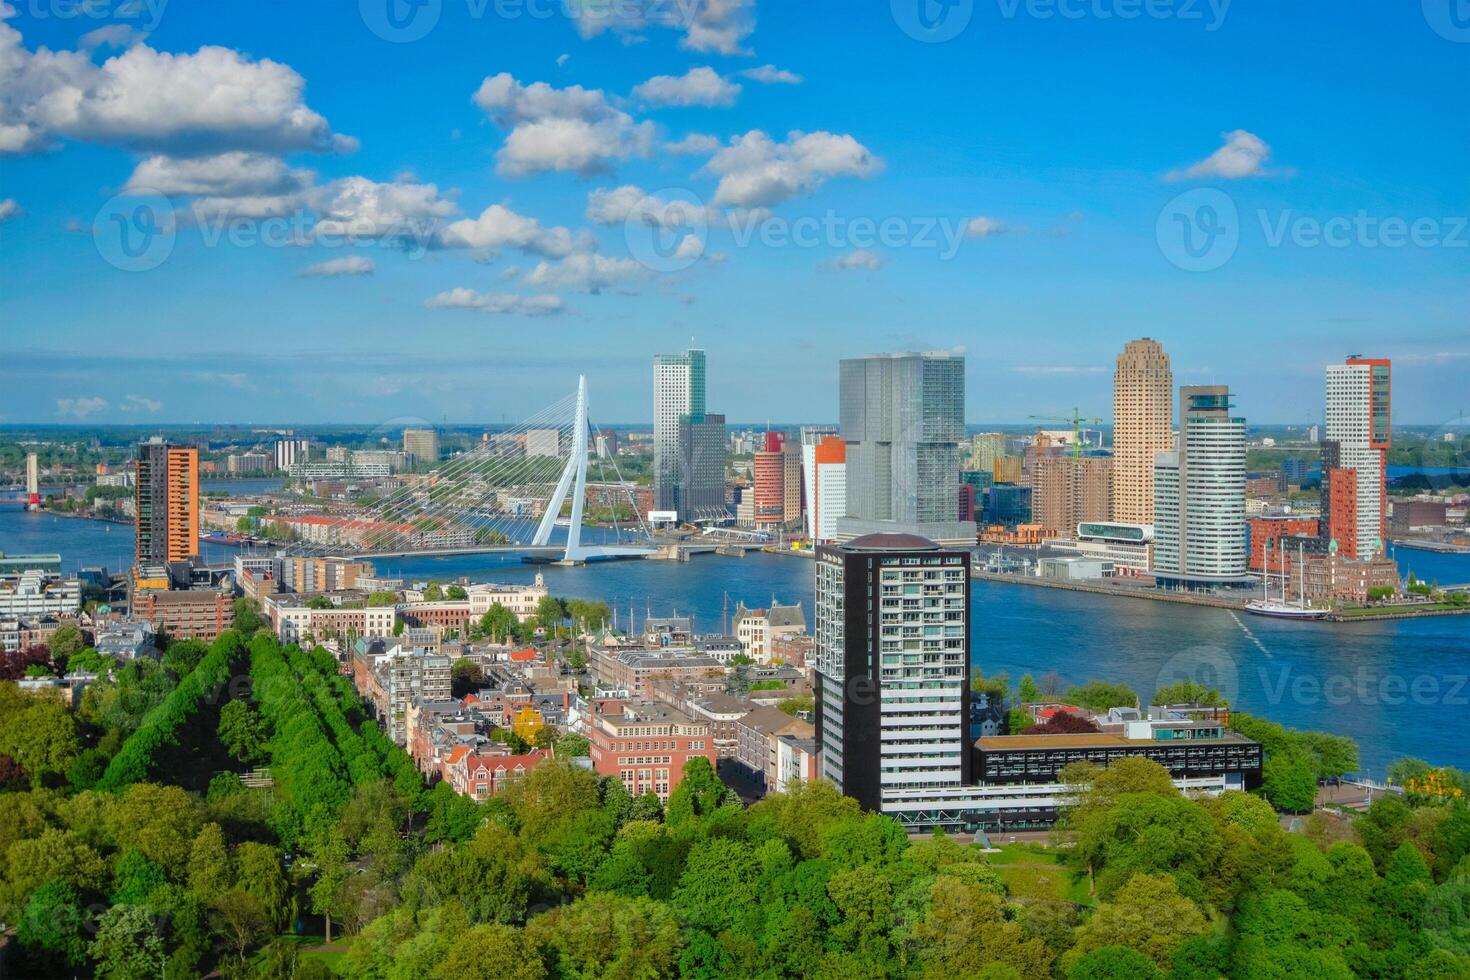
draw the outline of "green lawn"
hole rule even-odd
[[[1065,862],[1060,852],[1031,844],[1008,844],[1000,847],[999,852],[987,855],[988,861],[994,866],[1007,886],[1011,898],[1019,903],[1057,901],[1090,906],[1095,902],[1089,894],[1085,876],[1076,874]]]
[[[1467,610],[1467,606],[1444,602],[1430,602],[1391,606],[1349,607],[1341,609],[1340,614],[1344,616],[1370,616],[1394,613],[1409,613],[1427,611],[1460,610]]]

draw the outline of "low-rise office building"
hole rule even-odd
[[[133,598],[133,615],[151,624],[156,633],[162,633],[171,639],[197,639],[211,641],[234,625],[234,598],[231,592],[207,590],[185,590],[163,591],[149,589],[135,592]]]

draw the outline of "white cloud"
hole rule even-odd
[[[555,62],[558,67],[563,67],[568,61],[570,57],[568,54],[564,53],[555,58]]]
[[[973,239],[984,238],[1003,233],[1009,230],[1005,224],[997,219],[985,216],[979,216],[969,219],[965,227],[965,237]]]
[[[634,96],[650,104],[660,106],[703,106],[716,107],[733,105],[742,89],[739,84],[728,81],[710,67],[693,67],[682,76],[660,75],[651,78],[632,89]]]
[[[702,257],[705,249],[705,240],[699,236],[694,234],[688,234],[681,240],[674,253],[673,258],[675,262],[691,262]]]
[[[436,185],[419,183],[407,178],[388,182],[375,182],[359,175],[333,181],[312,191],[309,198],[319,218],[312,230],[312,237],[337,236],[360,240],[406,238],[422,241],[431,236],[434,226],[457,211],[454,204],[440,195]]]
[[[483,250],[493,250],[509,247],[552,258],[561,258],[571,253],[575,247],[572,233],[565,227],[544,228],[538,220],[521,215],[502,205],[496,204],[485,209],[478,218],[458,220],[448,225],[436,236],[435,245],[446,248],[467,248]]]
[[[704,206],[696,202],[679,199],[664,199],[648,194],[635,185],[625,185],[614,189],[596,189],[589,193],[586,217],[594,223],[608,226],[625,223],[631,219],[650,225],[672,228],[697,226],[706,222],[708,216]]]
[[[792,131],[784,143],[774,141],[762,131],[754,130],[733,139],[709,161],[705,169],[721,177],[714,196],[714,204],[748,208],[770,207],[817,188],[829,178],[835,176],[871,177],[882,170],[882,162],[853,137],[826,132],[804,133]]]
[[[882,267],[883,261],[879,256],[866,249],[857,249],[852,252],[834,259],[827,263],[827,267],[834,270],[857,270],[876,271]]]
[[[610,170],[615,161],[650,155],[656,130],[651,123],[637,123],[625,112],[610,105],[602,91],[575,86],[559,89],[539,81],[525,86],[508,73],[486,77],[472,99],[501,128],[509,131],[497,156],[498,172],[508,176],[523,176],[548,171],[573,172],[585,177]]]
[[[1184,169],[1170,172],[1166,177],[1170,180],[1206,178],[1239,179],[1267,175],[1264,166],[1271,153],[1270,147],[1259,137],[1245,130],[1236,130],[1222,133],[1224,144],[1208,157]]]
[[[722,142],[714,136],[701,134],[689,134],[680,140],[663,144],[663,148],[666,152],[676,155],[708,155],[719,149]]]
[[[317,263],[309,266],[299,274],[304,278],[325,278],[372,275],[376,268],[375,263],[369,258],[361,256],[347,256]]]
[[[792,85],[801,84],[804,80],[802,76],[787,70],[778,68],[774,65],[768,64],[758,67],[745,70],[739,73],[744,77],[765,84],[788,84]]]
[[[525,276],[525,284],[544,288],[576,290],[591,293],[597,293],[646,276],[649,270],[635,260],[609,257],[594,253],[573,254],[557,263],[541,262]]]
[[[22,216],[25,212],[18,204],[14,198],[5,198],[0,200],[0,225],[15,218]]]
[[[265,154],[232,151],[211,156],[178,158],[161,155],[150,156],[139,162],[124,189],[124,193],[229,197],[280,195],[299,191],[310,185],[313,175],[309,170],[292,170],[278,157]]]
[[[497,314],[521,314],[529,316],[544,316],[557,314],[564,310],[564,303],[560,297],[548,294],[525,296],[514,294],[495,294],[479,293],[464,286],[436,294],[424,303],[427,309],[466,310]]]
[[[60,398],[56,400],[57,412],[58,416],[82,419],[106,409],[109,404],[105,399],[98,397],[79,397],[75,398]]]
[[[130,25],[118,23],[104,26],[83,34],[78,43],[79,49],[88,51],[105,47],[126,48],[146,40],[148,35]]]
[[[144,411],[151,413],[157,413],[162,407],[162,403],[156,400],[134,394],[128,394],[119,406],[123,412]]]
[[[27,50],[18,31],[0,21],[0,152],[32,152],[50,148],[58,136],[133,148],[193,153],[215,153],[233,149],[272,151],[350,149],[355,142],[332,133],[326,119],[304,103],[304,79],[287,65],[268,60],[254,61],[227,47],[207,46],[192,54],[163,53],[138,42],[96,66],[86,51]],[[93,35],[91,43],[121,40],[112,34]],[[0,7],[11,16],[14,8]]]
[[[645,30],[656,26],[684,32],[680,46],[690,50],[736,55],[749,53],[742,49],[741,43],[755,28],[755,0],[683,0],[676,2],[646,0],[642,3],[576,3],[568,7],[583,38],[591,38],[610,31],[630,40],[639,40]]]

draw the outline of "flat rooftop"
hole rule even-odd
[[[1104,748],[1129,747],[1171,747],[1177,745],[1232,743],[1249,743],[1250,740],[1234,732],[1227,732],[1223,737],[1215,739],[1129,739],[1117,734],[1099,733],[1000,736],[984,737],[976,740],[975,745],[983,751],[996,751],[1042,749]]]

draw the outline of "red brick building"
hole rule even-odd
[[[1329,490],[1328,539],[1337,543],[1339,553],[1349,558],[1357,558],[1358,517],[1357,484],[1357,472],[1351,469],[1333,468],[1328,471]]]
[[[1250,520],[1250,535],[1251,549],[1249,568],[1253,571],[1268,570],[1273,573],[1283,572],[1280,540],[1284,538],[1301,537],[1315,537],[1319,535],[1320,521],[1314,518],[1258,517]],[[1284,562],[1286,571],[1290,571],[1295,558],[1295,548],[1288,543]]]
[[[471,752],[468,747],[460,747],[453,750],[444,764],[444,777],[456,792],[482,802],[503,791],[511,781],[521,776],[552,755],[548,750],[536,750],[524,755],[490,755]]]
[[[634,797],[652,791],[665,804],[682,779],[684,764],[696,756],[707,758],[712,768],[716,765],[716,753],[710,725],[663,704],[603,700],[593,702],[587,733],[590,745],[590,756],[596,771],[601,775],[618,777]]]
[[[173,639],[198,639],[210,641],[233,626],[233,596],[229,593],[209,591],[174,591],[140,590],[133,595],[133,614],[153,624],[158,631]]]

